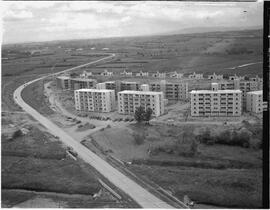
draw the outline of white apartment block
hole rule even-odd
[[[56,79],[56,84],[57,88],[66,90],[69,89],[70,89],[70,77],[68,76],[58,76]]]
[[[74,91],[75,105],[75,109],[79,111],[100,112],[110,112],[114,110],[115,106],[115,91],[113,90],[107,90],[87,89],[80,89]]]
[[[148,77],[149,73],[148,75],[148,72],[145,72],[141,71],[135,74],[137,75],[135,76],[140,77]]]
[[[178,78],[179,79],[183,78],[183,74],[179,73],[178,74],[175,70],[174,72],[169,73],[169,77],[172,78]]]
[[[216,75],[214,72],[213,74],[208,76],[208,79],[213,80],[222,80],[223,79],[223,75]]]
[[[162,91],[166,99],[171,100],[185,100],[189,98],[188,85],[188,83],[180,82],[167,82],[166,80],[162,80],[159,82],[154,82],[150,83],[150,90],[153,91]]]
[[[125,69],[124,71],[120,73],[120,75],[125,76],[132,76],[133,73],[131,72],[127,72]]]
[[[109,72],[106,70],[100,74],[103,76],[113,76],[113,72]]]
[[[196,74],[194,71],[194,73],[189,75],[188,78],[191,79],[203,79],[203,74]]]
[[[143,84],[140,86],[140,90],[143,91],[150,91],[150,86],[147,84]]]
[[[84,72],[80,74],[80,78],[88,78],[92,76],[92,72],[90,72],[84,71]]]
[[[239,90],[218,90],[218,84],[213,82],[212,86],[212,90],[192,90],[190,93],[191,97],[190,101],[191,109],[191,116],[196,116],[194,117],[203,116],[240,116],[242,112],[242,92]]]
[[[166,73],[160,73],[158,70],[156,73],[152,74],[152,77],[157,78],[166,78]]]
[[[232,76],[229,76],[229,80],[234,80],[239,79],[240,80],[244,80],[245,77],[243,76],[237,76],[236,74]]]
[[[263,112],[263,92],[261,89],[260,91],[256,91],[248,92],[247,94],[246,103],[246,107],[247,111],[256,113],[260,113]]]
[[[74,90],[86,88],[94,88],[97,82],[95,79],[85,78],[72,78],[68,76],[60,76],[56,78],[57,87],[66,90],[71,89],[69,90]]]
[[[151,108],[153,112],[153,116],[159,116],[163,114],[164,112],[164,99],[163,94],[162,92],[142,91],[132,91],[126,90],[118,93],[118,112],[121,114],[134,115],[137,108],[141,106],[142,107],[146,110],[147,108]]]

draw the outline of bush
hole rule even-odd
[[[198,141],[201,143],[208,145],[213,145],[215,143],[215,139],[211,136],[211,133],[209,129],[208,129],[204,131],[205,132],[197,136]]]
[[[134,141],[136,145],[140,145],[144,143],[144,136],[142,135],[137,134],[135,135],[134,136]]]
[[[13,139],[15,139],[22,136],[23,134],[21,130],[20,129],[16,131],[15,131],[12,136]]]

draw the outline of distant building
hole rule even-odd
[[[178,74],[175,70],[174,72],[169,73],[169,77],[172,78],[178,78],[179,79],[183,78],[183,74],[179,73]]]
[[[162,91],[166,99],[171,100],[185,100],[189,98],[188,87],[188,83],[180,82],[167,82],[166,80],[162,80],[159,82],[151,82],[150,85],[150,90],[153,91]]]
[[[240,90],[218,90],[218,84],[216,83],[212,83],[212,87],[211,90],[192,90],[190,93],[191,97],[190,101],[191,109],[191,116],[197,116],[195,117],[202,116],[240,116],[242,112],[242,94]]]
[[[96,81],[95,79],[83,78],[72,78],[68,76],[60,76],[56,78],[57,87],[61,89],[68,90],[68,89],[73,90],[75,90],[85,88],[91,88],[95,87],[96,83]]]
[[[118,112],[121,114],[134,115],[137,108],[141,106],[142,107],[146,110],[147,108],[151,108],[153,112],[153,116],[159,116],[163,114],[164,112],[164,100],[163,93],[161,92],[141,91],[132,91],[126,90],[118,93]]]
[[[99,112],[110,112],[114,110],[115,106],[115,91],[113,90],[107,90],[87,89],[80,89],[74,91],[75,101],[75,106],[76,110],[80,111]]]
[[[96,85],[96,89],[104,89],[115,90],[116,92],[117,88],[117,85],[115,81],[108,81],[101,83],[97,83]]]
[[[143,84],[140,86],[140,90],[143,91],[150,91],[150,88],[148,84]]]
[[[196,74],[194,71],[194,73],[189,75],[188,78],[191,79],[203,79],[203,74]]]
[[[138,91],[140,87],[140,84],[138,82],[128,81],[121,81],[120,84],[120,91],[127,90],[134,90]]]
[[[223,75],[216,75],[214,72],[213,74],[208,76],[208,79],[213,80],[222,80],[223,79]]]
[[[149,73],[148,75],[148,72],[145,72],[141,71],[135,74],[137,75],[135,76],[140,77],[148,77]]]
[[[92,72],[90,72],[84,71],[84,72],[80,74],[80,78],[88,78],[92,76]]]
[[[232,76],[229,76],[229,80],[235,80],[240,79],[238,80],[243,80],[246,78],[243,76],[237,76],[236,74]]]
[[[261,90],[259,91],[255,91],[249,92],[247,93],[246,106],[246,110],[250,112],[259,113],[263,112],[263,91]]]
[[[103,76],[113,76],[113,72],[109,72],[106,70],[100,74]]]
[[[73,90],[88,88],[94,88],[97,82],[95,79],[81,78],[70,78],[70,89]]]
[[[152,77],[157,78],[166,78],[166,73],[160,73],[158,70],[156,73],[152,74]]]
[[[256,77],[251,78],[248,80],[255,82],[257,82],[257,86],[258,90],[262,90],[263,88],[263,78],[258,77],[258,75],[256,75]]]
[[[133,73],[131,72],[127,72],[125,69],[124,71],[120,73],[120,75],[125,76],[132,76]]]
[[[56,85],[58,89],[62,89],[65,90],[70,89],[70,77],[68,76],[58,76],[56,79]]]

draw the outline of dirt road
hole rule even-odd
[[[109,164],[98,156],[86,148],[69,135],[59,127],[47,118],[38,112],[26,103],[24,101],[21,96],[22,90],[28,85],[52,75],[56,76],[58,74],[76,69],[111,58],[116,55],[113,54],[105,58],[100,59],[96,61],[85,64],[75,67],[56,73],[33,80],[17,88],[14,93],[14,98],[15,102],[40,123],[45,127],[54,135],[59,137],[62,142],[69,146],[73,148],[84,161],[88,163],[92,166],[106,178],[117,187],[123,191],[136,201],[141,207],[146,208],[174,208],[150,193],[142,187],[132,180],[114,168]],[[182,208],[185,208],[184,204]]]

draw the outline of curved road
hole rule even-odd
[[[120,172],[98,156],[94,153],[89,150],[79,143],[59,127],[47,118],[39,113],[39,112],[30,106],[22,99],[21,94],[22,90],[28,85],[48,77],[57,75],[66,72],[74,70],[89,65],[112,58],[116,54],[110,54],[110,56],[94,61],[75,67],[59,72],[55,73],[45,76],[39,78],[28,82],[18,87],[14,92],[13,96],[16,103],[24,110],[43,125],[45,127],[54,135],[59,137],[62,142],[69,146],[73,148],[83,160],[92,166],[113,184],[127,194],[138,203],[141,207],[146,208],[173,208],[173,206],[169,205],[152,194],[132,180]],[[182,208],[185,208],[184,204]]]

